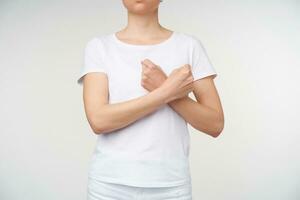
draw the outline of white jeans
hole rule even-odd
[[[88,180],[87,195],[87,200],[192,200],[192,188],[191,183],[184,185],[169,187],[138,187],[119,184],[113,183],[104,182],[89,178]]]

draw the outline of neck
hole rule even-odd
[[[126,35],[130,35],[130,37],[139,37],[142,35],[146,38],[150,38],[157,34],[162,32],[162,31],[166,29],[162,27],[159,22],[158,15],[158,9],[154,12],[152,12],[148,14],[139,15],[139,14],[128,12],[128,21],[127,25],[123,30],[123,31]]]

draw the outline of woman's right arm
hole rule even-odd
[[[108,133],[114,130],[122,128],[147,115],[153,112],[161,106],[166,104],[175,98],[179,98],[191,91],[192,91],[191,85],[190,73],[188,68],[183,68],[179,70],[175,70],[172,77],[162,86],[140,97],[117,103],[109,104],[108,99],[108,79],[106,73],[98,72],[89,73],[84,76],[83,83],[83,97],[86,116],[93,131],[96,134]]]

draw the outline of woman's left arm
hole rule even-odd
[[[188,96],[178,99],[176,99],[168,103],[170,107],[185,119],[185,121],[198,130],[203,132],[213,137],[219,136],[223,129],[224,125],[224,116],[219,96],[213,80],[214,75],[210,75],[205,77],[194,80],[193,85],[193,93],[197,101],[194,100]],[[141,62],[142,66],[142,81],[145,88],[150,91],[160,86],[167,77],[160,66],[155,64],[150,59],[146,59]]]
[[[224,127],[224,116],[222,107],[220,99],[212,77],[213,76],[207,76],[207,77],[194,81],[193,85],[194,91],[193,89],[193,94],[195,95],[197,102],[188,96],[178,99],[172,101],[168,103],[172,108],[174,110],[179,114],[192,126],[196,129],[210,135],[210,136],[215,137],[219,136],[222,131]]]

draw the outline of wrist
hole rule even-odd
[[[184,101],[189,98],[187,94],[186,96],[179,98],[173,100],[167,103],[171,106],[174,106],[179,103],[183,101]]]
[[[165,104],[167,104],[171,101],[169,93],[167,88],[166,88],[162,86],[160,87],[159,87],[156,89],[155,89],[161,101]]]

